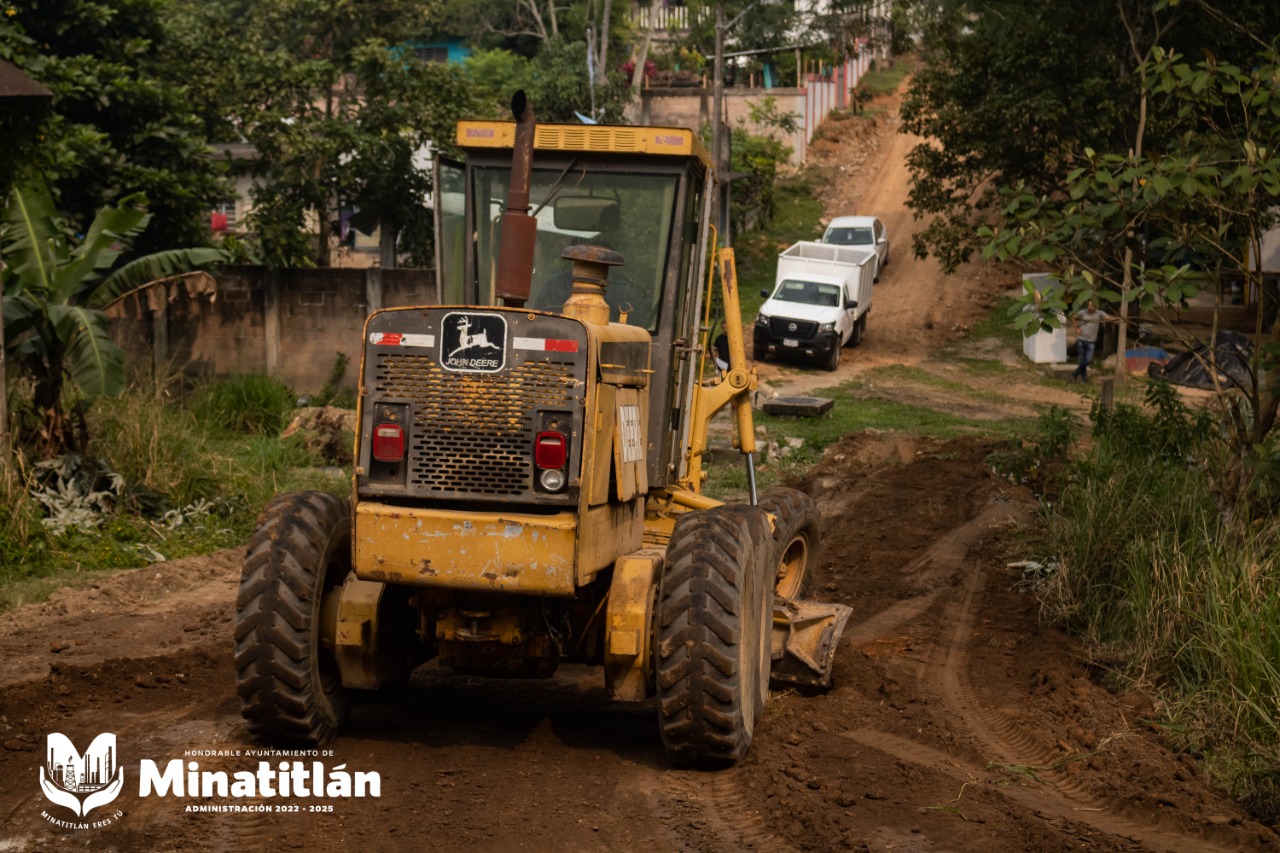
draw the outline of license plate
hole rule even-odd
[[[783,338],[783,345],[786,347],[798,347],[799,343],[798,339],[787,339]]]

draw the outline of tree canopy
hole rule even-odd
[[[1085,149],[1124,154],[1139,143],[1143,89],[1139,69],[1154,46],[1200,57],[1202,51],[1243,65],[1258,46],[1252,33],[1280,33],[1280,6],[1263,0],[1234,0],[1211,4],[1197,0],[1082,0],[1076,3],[1026,3],[1021,0],[944,0],[937,4],[916,4],[931,13],[924,20],[923,64],[914,76],[903,107],[904,128],[926,139],[911,152],[913,180],[910,203],[917,213],[932,220],[914,239],[917,255],[935,254],[948,269],[968,259],[982,243],[975,230],[980,223],[995,225],[1001,218],[1001,187],[1022,186],[1040,195],[1066,192],[1066,180]],[[1163,132],[1158,122],[1148,130],[1157,136]]]
[[[212,140],[251,143],[257,159],[239,166],[257,178],[251,222],[255,259],[272,266],[329,264],[330,239],[339,207],[359,207],[359,224],[367,231],[380,224],[392,235],[417,235],[419,241],[400,250],[422,254],[430,167],[417,153],[451,139],[454,121],[468,112],[472,101],[459,68],[417,59],[408,47],[434,22],[438,5],[407,0],[323,2],[316,0],[233,0],[218,4],[186,0],[178,4],[171,22],[174,51],[164,59],[173,69],[188,63],[197,79],[195,105]],[[309,244],[303,227],[313,220],[320,237]]]
[[[168,42],[163,23],[169,4],[166,0],[10,0],[0,27],[0,55],[52,90],[53,100],[35,132],[34,143],[4,153],[13,169],[40,176],[53,192],[58,207],[78,230],[86,229],[98,208],[128,194],[144,193],[148,199],[153,225],[137,239],[136,249],[143,252],[208,241],[207,215],[212,203],[226,192],[219,165],[209,154],[199,122],[180,77],[171,77],[155,60]]]

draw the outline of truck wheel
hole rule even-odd
[[[808,494],[792,488],[774,487],[759,497],[758,506],[775,517],[773,564],[775,568],[774,594],[784,598],[797,599],[802,597],[812,569],[816,562],[821,539],[821,517],[814,500]]]
[[[840,361],[842,345],[836,343],[831,352],[823,362],[824,369],[828,371],[834,371],[838,368]]]
[[[844,346],[850,348],[856,348],[861,342],[862,329],[861,320],[861,316],[858,321],[855,321],[852,331],[848,340],[845,342]]]
[[[242,714],[253,734],[274,742],[315,745],[326,741],[345,723],[350,711],[350,696],[340,681],[334,657],[320,646],[321,603],[325,594],[341,585],[351,569],[351,520],[348,502],[326,493],[310,491],[277,496],[264,508],[246,554],[237,599],[235,634],[235,666]]]
[[[864,337],[867,320],[867,314],[862,314],[855,323],[848,345],[853,348],[860,346]]]
[[[772,591],[769,587],[771,545],[767,519],[759,507],[727,506],[687,514],[678,521],[669,541],[656,609],[656,677],[661,737],[669,758],[676,763],[711,769],[730,766],[746,754],[768,691],[771,662]]]

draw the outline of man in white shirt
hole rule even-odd
[[[1077,336],[1078,366],[1071,376],[1073,382],[1078,381],[1087,383],[1087,369],[1093,358],[1097,344],[1100,325],[1105,322],[1114,322],[1114,318],[1106,312],[1097,309],[1093,300],[1086,301],[1086,307],[1072,315],[1072,321]]]

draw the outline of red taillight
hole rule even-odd
[[[567,454],[567,443],[566,436],[559,432],[546,431],[538,433],[535,440],[535,464],[540,469],[561,469],[565,467]]]
[[[384,462],[397,462],[403,459],[405,452],[405,436],[403,426],[393,423],[376,424],[373,431],[372,451],[373,459]]]

